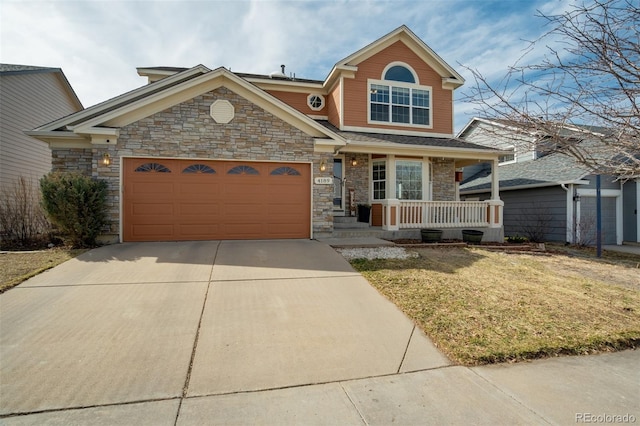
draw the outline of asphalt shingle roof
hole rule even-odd
[[[559,153],[555,153],[535,160],[499,166],[499,178],[500,189],[530,185],[553,184],[558,184],[578,180],[591,173],[586,166],[580,165],[574,158]],[[486,189],[491,189],[491,178],[490,173],[484,175],[480,174],[477,178],[473,178],[469,181],[464,183],[460,186],[460,191],[468,191]]]
[[[461,139],[451,138],[441,138],[422,136],[412,136],[392,134],[385,134],[345,131],[341,131],[326,120],[317,120],[317,122],[337,134],[348,140],[365,142],[369,143],[382,142],[413,145],[455,148],[460,148],[480,150],[494,151],[496,149],[467,142]]]
[[[0,73],[12,73],[35,72],[52,72],[59,71],[59,68],[46,67],[14,64],[0,64]]]

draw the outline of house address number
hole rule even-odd
[[[314,180],[315,184],[324,185],[334,184],[333,183],[333,178],[331,177],[315,177]]]

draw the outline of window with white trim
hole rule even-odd
[[[414,72],[403,65],[394,65],[385,70],[382,80],[369,80],[369,122],[425,126],[431,126],[431,87],[418,85]]]
[[[311,110],[318,111],[320,110],[324,107],[325,101],[324,97],[322,95],[316,94],[310,94],[307,98],[307,103]]]
[[[422,167],[423,165],[421,161],[399,160],[396,163],[396,195],[398,199],[409,200],[423,200],[423,178]]]
[[[373,196],[373,200],[382,200],[386,198],[386,160],[374,160],[372,163],[372,174]]]
[[[515,161],[515,154],[512,153],[510,154],[501,155],[499,158],[499,164],[503,164],[516,162]]]

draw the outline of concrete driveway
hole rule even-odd
[[[332,248],[315,240],[278,241],[155,243],[123,244],[99,248],[33,278],[0,296],[0,424],[353,424],[476,423],[481,424],[554,422],[564,411],[542,415],[538,400],[521,388],[515,376],[491,367],[476,369],[453,366],[399,310],[379,294]],[[622,396],[637,394],[637,352],[625,352],[614,370]],[[518,374],[530,381],[544,376],[544,368],[533,374],[529,368]],[[626,406],[616,397],[603,408],[620,411]],[[604,360],[596,368],[603,375],[610,363]],[[604,405],[590,405],[595,412]]]

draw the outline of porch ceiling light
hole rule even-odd
[[[320,163],[319,170],[320,168],[320,171],[324,172],[326,169],[326,162],[323,158]]]
[[[102,164],[106,166],[109,166],[111,163],[111,159],[109,153],[105,152],[102,157]]]
[[[357,166],[357,161],[355,157],[352,157],[351,160],[351,165],[353,166]]]

